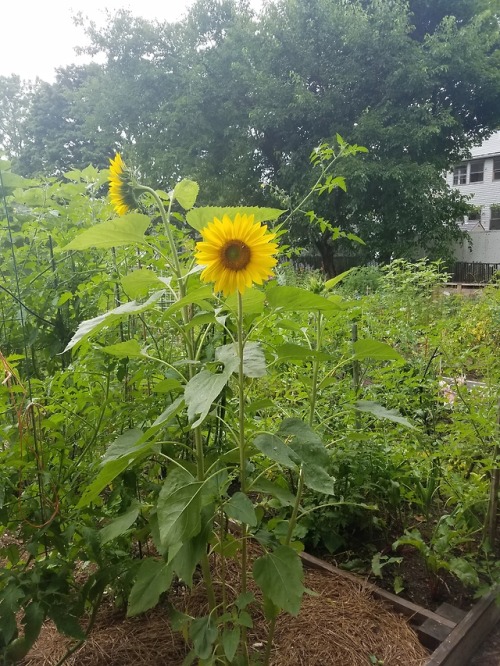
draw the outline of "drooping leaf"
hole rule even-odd
[[[288,546],[280,545],[273,551],[255,560],[253,567],[254,578],[264,595],[268,598],[278,607],[293,615],[298,615],[304,590],[303,581],[303,571],[301,561],[297,552]]]
[[[257,526],[257,518],[254,506],[252,502],[247,495],[241,492],[237,492],[223,505],[223,509],[227,516],[252,527]]]
[[[376,340],[368,339],[364,339],[353,342],[354,356],[356,360],[364,360],[368,358],[379,360],[404,360],[400,354],[388,344]]]
[[[257,492],[264,493],[272,496],[279,500],[282,506],[293,506],[295,502],[295,497],[292,492],[276,483],[267,479],[260,477],[259,479],[251,484],[251,490]]]
[[[53,604],[48,609],[48,615],[54,622],[58,631],[65,635],[78,640],[83,640],[86,636],[76,616],[70,612],[69,612],[67,607]]]
[[[215,373],[205,369],[192,377],[185,387],[184,398],[188,408],[188,417],[191,422],[199,414],[199,418],[192,425],[192,429],[201,424],[206,417],[214,401],[219,395],[229,380],[232,373],[236,371],[238,362],[237,358],[228,358],[224,365],[222,372]]]
[[[180,396],[174,400],[156,419],[153,424],[152,430],[165,423],[165,424],[175,416],[183,410],[185,405],[184,396]]]
[[[289,449],[291,449],[293,459],[303,467],[304,481],[308,488],[326,494],[334,494],[335,479],[329,475],[327,471],[330,460],[329,455],[320,438],[309,425],[297,418],[288,418],[283,421],[277,433],[280,437],[288,442]]]
[[[272,460],[287,468],[296,469],[297,465],[292,458],[293,453],[280,438],[275,435],[265,433],[257,436],[254,440],[254,446],[265,455]]]
[[[186,216],[187,223],[195,229],[199,231],[209,224],[216,217],[221,220],[225,214],[233,219],[237,213],[242,214],[253,215],[256,222],[263,222],[277,219],[284,211],[278,209],[254,207],[201,207],[189,211]]]
[[[201,660],[207,660],[211,656],[213,649],[213,645],[217,637],[217,629],[210,615],[201,618],[197,618],[191,623],[190,634],[196,654]]]
[[[127,511],[119,516],[110,523],[101,529],[99,533],[99,538],[102,546],[103,545],[125,533],[136,520],[140,512],[140,504],[134,500],[131,504]]]
[[[96,500],[100,493],[118,476],[129,466],[130,462],[129,457],[124,457],[107,462],[104,466],[103,466],[94,481],[86,487],[76,507],[77,509],[85,507],[93,501]]]
[[[85,250],[91,248],[98,248],[102,249],[116,247],[132,245],[139,245],[148,243],[144,235],[151,222],[148,216],[137,213],[129,213],[129,214],[100,223],[84,231],[62,248],[57,248],[59,252],[73,250]]]
[[[396,423],[398,423],[412,429],[416,427],[404,417],[395,409],[388,409],[376,402],[363,400],[358,400],[352,407],[353,409],[370,414],[376,418],[383,419],[387,419]]]
[[[140,304],[134,301],[123,304],[114,309],[92,319],[81,322],[76,332],[66,347],[64,351],[68,351],[76,346],[80,343],[101,330],[105,327],[113,324],[132,314],[139,314],[153,307],[165,291],[157,291],[145,302]]]
[[[244,347],[243,354],[243,372],[245,376],[252,378],[258,378],[266,375],[266,365],[265,356],[259,342],[247,342]],[[217,348],[215,354],[216,360],[220,361],[229,366],[234,367],[236,372],[239,364],[238,349],[236,344],[232,343]]]
[[[146,611],[156,606],[162,593],[166,591],[170,586],[172,579],[172,570],[171,566],[163,561],[152,558],[146,558],[141,563],[136,580],[131,590],[128,601],[127,616],[131,617]]]
[[[194,181],[188,179],[184,179],[175,185],[173,196],[185,210],[191,209],[195,204],[199,191],[199,185]]]
[[[144,435],[143,431],[137,428],[136,428],[125,431],[107,448],[101,464],[103,466],[107,463],[113,460],[116,460],[125,456],[130,456],[137,453],[138,447],[142,442],[143,435]]]
[[[172,557],[170,561],[174,572],[191,588],[194,571],[206,551],[208,540],[211,533],[212,522],[211,515],[213,512],[210,507],[205,507],[202,511],[201,521],[202,523],[202,529],[199,534],[186,541]]]
[[[239,644],[241,631],[239,626],[236,626],[231,629],[227,627],[224,628],[222,640],[225,656],[230,664],[233,660],[235,655]]]
[[[202,505],[202,493],[203,483],[197,481],[185,469],[175,468],[168,476],[159,494],[157,508],[159,531],[161,543],[166,548],[185,542],[198,534],[201,529],[201,520],[200,516]]]

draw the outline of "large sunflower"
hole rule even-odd
[[[120,154],[116,153],[114,160],[110,158],[109,179],[109,193],[111,202],[115,210],[118,215],[123,215],[137,207],[137,202],[134,195],[130,174]]]
[[[278,261],[273,256],[277,250],[277,244],[272,242],[276,235],[267,231],[267,226],[254,221],[254,216],[237,214],[233,220],[226,215],[221,220],[216,218],[200,231],[204,240],[196,244],[196,259],[199,264],[205,266],[200,278],[206,282],[215,282],[215,291],[222,291],[225,297],[238,291],[242,293],[254,283],[260,284],[273,275],[272,269]]]

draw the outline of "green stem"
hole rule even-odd
[[[301,465],[299,473],[297,491],[291,518],[289,522],[285,545],[289,546],[291,542],[299,511],[304,487],[304,479],[303,466]],[[317,391],[319,368],[319,359],[314,359],[313,364],[312,385],[309,418],[309,425],[312,427],[314,420],[315,410],[317,399]],[[269,666],[273,640],[274,636],[277,618],[273,618],[270,623],[264,660],[264,666]],[[318,311],[316,323],[316,351],[320,351],[322,343],[322,314]]]
[[[238,395],[239,399],[238,422],[238,433],[240,476],[240,491],[246,494],[246,460],[245,441],[244,376],[244,349],[243,312],[243,304],[241,295],[238,291],[237,343],[238,347],[239,366],[238,379]],[[241,571],[241,593],[245,594],[247,590],[247,561],[248,557],[247,538],[247,526],[243,523],[242,528]],[[245,653],[247,652],[246,640],[246,627],[242,627],[241,636],[241,644]]]
[[[315,409],[317,400],[319,365],[319,361],[316,357],[313,361],[313,366],[312,385],[310,402],[309,421],[309,426],[312,427],[314,422]],[[322,344],[322,317],[321,312],[317,311],[316,341],[316,351],[320,352]]]
[[[174,270],[179,281],[181,296],[184,296],[184,284],[182,280],[182,272],[177,252],[177,248],[173,236],[170,221],[171,210],[173,201],[171,196],[169,200],[168,211],[166,211],[162,201],[154,189],[145,186],[140,186],[141,190],[149,193],[153,198],[158,207],[171,250],[173,262]]]
[[[174,271],[178,280],[179,290],[179,300],[186,296],[186,285],[184,281],[170,222],[171,211],[173,198],[169,199],[168,211],[166,211],[162,201],[158,195],[153,189],[146,186],[141,186],[142,190],[149,193],[153,198],[158,206],[171,251]],[[198,481],[205,481],[205,467],[202,432],[199,426],[193,429]],[[210,612],[214,611],[216,607],[216,602],[208,555],[206,551],[201,560],[202,573],[206,588]],[[186,339],[187,354],[189,361],[196,360],[193,329],[191,328]],[[187,305],[182,308],[182,315],[184,324],[188,324],[191,318],[191,309]],[[188,367],[189,380],[195,375],[195,369],[191,363]]]

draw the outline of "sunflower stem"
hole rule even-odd
[[[181,297],[185,295],[185,287],[182,278],[182,271],[177,253],[177,249],[173,235],[170,220],[173,201],[172,197],[169,198],[168,211],[166,211],[162,201],[154,189],[141,185],[138,189],[149,193],[155,201],[160,212],[165,231],[171,250],[174,270],[179,281]]]
[[[297,519],[300,508],[300,502],[302,497],[304,486],[304,479],[303,466],[301,465],[299,473],[298,486],[291,518],[289,522],[285,545],[289,546],[291,542]],[[311,392],[309,418],[309,425],[312,427],[314,420],[317,397],[317,388],[319,368],[319,361],[316,357],[313,362],[312,388]],[[271,653],[277,618],[272,618],[269,628],[266,649],[264,657],[264,666],[269,666]],[[316,351],[320,351],[322,343],[322,314],[318,311],[316,321]]]
[[[238,395],[239,399],[238,422],[239,464],[240,462],[240,491],[246,494],[246,462],[245,439],[245,426],[244,363],[244,349],[245,343],[243,325],[243,304],[241,292],[237,292],[238,305],[237,328],[237,339],[239,363],[238,382]],[[247,590],[247,560],[248,556],[247,541],[247,528],[246,524],[242,524],[241,563],[241,593],[245,594]],[[247,649],[246,640],[247,636],[246,627],[241,627],[241,643],[244,653],[247,654]]]

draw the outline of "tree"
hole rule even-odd
[[[23,81],[15,74],[8,77],[0,76],[0,149],[12,160],[20,156],[25,144],[24,123],[29,110],[33,95],[33,86],[29,82]]]
[[[99,133],[90,134],[86,131],[85,120],[83,87],[88,80],[96,76],[99,70],[98,65],[70,66],[57,70],[56,82],[52,84],[38,81],[30,101],[29,110],[23,122],[24,143],[18,161],[19,171],[24,175],[57,175],[74,168],[83,168],[91,163],[99,167],[105,166],[108,151],[100,140]]]
[[[265,73],[255,116],[260,138],[260,148],[273,182],[286,191],[303,193],[312,181],[305,177],[311,147],[340,133],[347,141],[369,147],[369,155],[342,163],[342,173],[347,179],[348,193],[337,192],[332,199],[320,198],[314,203],[318,213],[345,231],[354,231],[366,239],[369,256],[385,260],[396,255],[426,252],[434,256],[460,235],[455,220],[463,214],[466,206],[444,183],[444,171],[475,143],[479,142],[500,123],[499,24],[492,12],[474,13],[472,0],[460,4],[469,8],[472,19],[452,17],[455,2],[439,2],[443,16],[436,25],[419,1],[412,3],[422,11],[413,14],[407,4],[398,0],[371,0],[343,3],[326,0],[286,0],[269,6],[262,22],[259,50]],[[295,224],[295,235],[299,230],[331,258],[334,248],[323,234],[302,219]]]
[[[29,140],[21,154],[25,174],[44,169],[54,173],[88,159],[98,164],[119,148],[148,180],[167,190],[183,176],[198,180],[202,187],[201,203],[277,204],[275,192],[284,192],[292,203],[302,200],[316,178],[308,159],[312,149],[323,142],[334,142],[337,132],[349,143],[367,146],[369,154],[340,162],[338,168],[347,181],[347,191],[314,197],[310,206],[333,227],[362,236],[367,243],[360,256],[386,260],[393,256],[440,255],[461,235],[456,222],[468,205],[445,185],[444,172],[500,124],[500,48],[497,0],[281,0],[267,4],[262,15],[254,16],[244,0],[199,0],[182,23],[152,23],[118,11],[101,31],[91,24],[86,28],[91,39],[90,54],[105,54],[106,64],[68,72],[52,85],[38,88],[24,130]],[[317,247],[329,272],[335,272],[335,254],[361,250],[332,240],[327,226],[320,227],[302,215],[293,218],[288,241]]]

